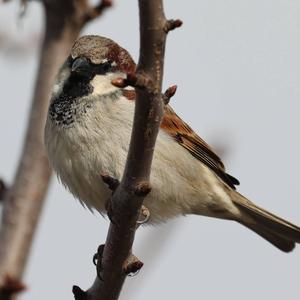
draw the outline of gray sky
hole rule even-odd
[[[228,153],[224,159],[229,173],[240,179],[241,183],[239,190],[258,204],[300,225],[300,191],[299,178],[300,156],[299,120],[300,76],[300,2],[295,0],[231,0],[189,1],[169,0],[164,2],[167,17],[183,19],[184,26],[169,35],[167,44],[164,85],[178,84],[178,91],[171,104],[180,115],[207,141],[220,147],[226,146]],[[133,252],[146,263],[139,275],[133,278],[129,278],[121,300],[180,299],[215,299],[247,300],[258,299],[299,299],[300,257],[300,246],[290,254],[282,253],[248,230],[237,224],[203,217],[190,216],[175,220],[161,227],[142,228],[138,232]],[[23,295],[22,300],[55,299],[72,299],[71,286],[77,284],[84,288],[88,288],[95,276],[92,256],[98,245],[105,240],[108,222],[84,209],[54,178],[35,241],[25,280],[30,289]],[[21,139],[24,133],[36,66],[36,53],[19,58],[12,54],[12,49],[5,45],[0,50],[0,78],[2,95],[0,115],[0,135],[3,142],[0,148],[1,165],[0,175],[11,181],[21,148]],[[116,1],[116,5],[100,20],[87,27],[85,32],[107,36],[115,40],[130,51],[136,59],[138,52],[138,26],[137,1]],[[30,3],[26,17],[17,25],[17,0],[0,7],[0,33],[9,32],[17,44],[34,37],[41,30],[42,12],[38,3]],[[149,253],[149,245],[157,244]]]

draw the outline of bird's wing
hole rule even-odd
[[[169,105],[165,105],[165,111],[164,116],[161,125],[161,129],[168,134],[183,147],[187,150],[197,159],[203,163],[207,166],[213,171],[226,183],[235,190],[235,185],[239,184],[238,180],[232,176],[226,173],[224,165],[219,157],[213,151],[210,146],[193,131],[191,127],[184,122],[174,111]],[[129,100],[136,100],[136,95],[134,90],[129,90],[123,89],[123,95]]]
[[[193,131],[191,127],[184,122],[174,111],[168,104],[165,108],[165,113],[161,124],[161,128],[176,140],[180,145],[186,149],[196,158],[207,166],[212,170],[226,183],[233,188],[240,183],[238,180],[225,172],[225,168],[220,158],[216,155],[208,144]]]

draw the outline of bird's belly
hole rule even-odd
[[[76,153],[74,156],[74,150],[62,147],[60,156],[64,157],[64,159],[54,159],[53,166],[60,180],[67,189],[83,204],[90,209],[95,209],[102,213],[105,209],[105,203],[108,199],[110,195],[110,191],[101,179],[101,173],[103,169],[103,165],[101,164],[101,160],[94,162],[93,168],[87,158],[92,155],[86,151],[82,153]]]
[[[111,167],[109,167],[109,163],[112,159],[113,156],[111,152],[109,160],[107,158],[108,152],[102,153],[101,144],[99,148],[99,142],[91,140],[93,138],[88,136],[84,137],[80,135],[79,137],[76,126],[56,133],[46,144],[49,160],[59,179],[66,188],[83,204],[90,209],[95,209],[102,213],[105,209],[105,203],[110,196],[110,191],[102,180],[101,175],[102,172],[108,172]]]
[[[214,186],[219,183],[215,174],[193,157],[183,148],[161,131],[158,136],[153,159],[151,174],[151,180],[152,190],[143,203],[149,208],[151,214],[150,223],[162,222],[179,215],[194,213],[210,216],[215,216],[210,207],[222,206],[224,202],[223,198],[229,196],[216,194]],[[78,136],[78,131],[72,134],[72,129],[67,130],[65,134],[57,137],[55,149],[50,150],[50,159],[54,168],[62,182],[72,193],[76,197],[90,209],[94,208],[101,213],[105,212],[105,203],[110,196],[111,192],[101,179],[101,173],[105,173],[120,180],[124,169],[130,137],[130,127],[128,131],[116,134],[112,131],[109,135],[98,131],[96,136],[90,135]]]

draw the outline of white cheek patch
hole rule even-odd
[[[106,57],[105,60],[104,58],[101,62],[101,64],[105,63],[109,61]],[[111,66],[115,67],[116,65],[117,67],[117,63],[114,61],[112,61],[111,64]]]
[[[111,93],[119,89],[115,86],[111,84],[111,82],[113,79],[122,77],[123,79],[125,76],[125,75],[121,73],[116,74],[114,73],[108,73],[104,75],[97,75],[92,79],[90,83],[93,87],[93,90],[92,95],[103,95]]]

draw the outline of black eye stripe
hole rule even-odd
[[[111,61],[108,61],[102,64],[103,69],[107,72],[111,70],[112,66],[112,65]]]
[[[83,73],[81,75],[89,76],[93,76],[97,74],[103,75],[104,74],[111,71],[113,68],[113,63],[111,60],[107,60],[104,62],[99,64],[95,64],[90,61],[89,59],[78,57],[79,58],[71,59],[69,61],[69,65],[71,69],[75,64],[75,69],[77,69]],[[84,64],[82,64],[82,67],[79,63],[79,68],[76,68],[76,60],[83,60]]]
[[[98,65],[92,64],[92,65],[94,69],[96,74],[101,74],[109,72],[112,68],[112,63],[111,61],[107,61]]]

